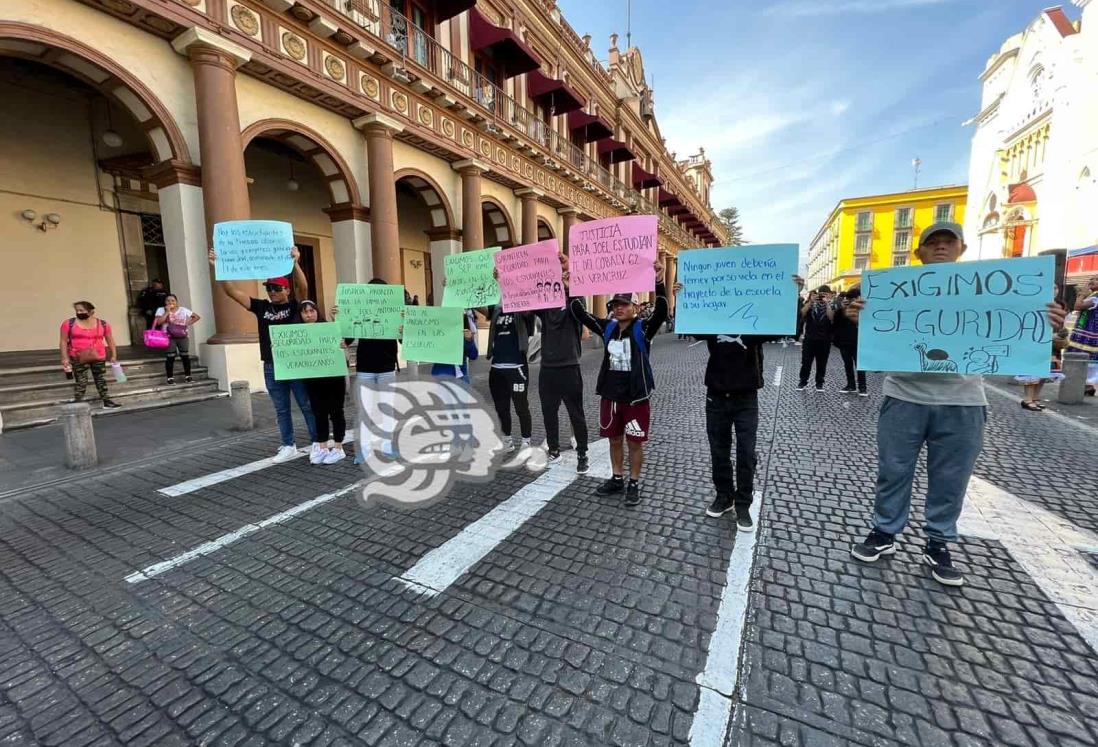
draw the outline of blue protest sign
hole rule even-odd
[[[233,280],[264,280],[269,278],[289,275],[293,269],[291,250],[294,245],[292,224],[286,222],[263,220],[223,221],[214,225],[215,277],[218,281]]]
[[[1050,368],[1052,332],[1047,319],[1046,304],[1054,299],[1055,260],[1050,256],[987,261],[935,264],[865,272],[860,286],[866,305],[860,316],[858,365],[861,370],[903,372],[1018,375],[1048,375]]]
[[[728,334],[791,335],[796,332],[798,288],[795,281],[799,250],[797,244],[774,244],[711,249],[682,250],[678,257],[677,281],[684,286],[676,297],[675,332],[683,334]]]

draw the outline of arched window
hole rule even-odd
[[[1029,76],[1029,81],[1032,99],[1035,103],[1041,100],[1044,92],[1044,87],[1046,76],[1045,68],[1039,62],[1031,70]]]

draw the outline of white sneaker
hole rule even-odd
[[[327,454],[323,459],[323,464],[328,465],[334,464],[346,458],[345,450],[333,448],[328,450]]]
[[[272,462],[277,464],[286,462],[296,457],[298,452],[296,446],[291,445],[287,445],[281,447],[272,459]]]
[[[315,442],[311,448],[309,455],[310,464],[315,465],[323,463],[328,454],[328,449]]]
[[[516,449],[516,445],[514,439],[510,437],[507,437],[504,443],[506,453],[513,453]]]
[[[530,438],[523,438],[521,442],[521,447],[523,450],[527,450],[531,448],[532,444]]]

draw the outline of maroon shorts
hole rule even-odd
[[[647,400],[634,404],[613,401],[602,399],[600,405],[600,436],[608,438],[619,438],[624,435],[629,442],[642,443],[648,441],[650,421],[650,404]]]

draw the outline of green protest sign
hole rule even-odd
[[[339,283],[336,290],[336,304],[338,308],[338,320],[343,337],[359,339],[399,339],[404,307],[404,285],[368,284],[349,284]]]
[[[286,380],[339,376],[347,376],[348,368],[341,342],[340,325],[334,322],[321,323],[273,325],[269,327],[274,364],[275,380]]]
[[[499,247],[447,255],[444,262],[445,284],[443,296],[443,306],[463,309],[484,307],[499,304],[501,299],[500,287],[494,276],[495,265],[493,256],[500,251]]]
[[[411,361],[460,365],[463,361],[464,343],[464,311],[459,308],[420,306],[408,306],[405,311],[402,353],[405,359]]]

